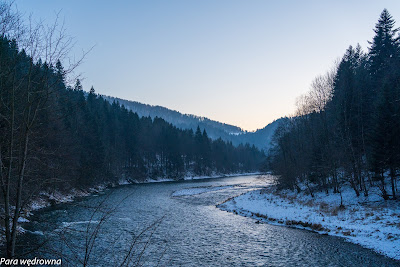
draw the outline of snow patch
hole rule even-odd
[[[197,180],[201,179],[222,178],[229,177],[244,176],[259,175],[262,173],[258,172],[254,172],[252,173],[233,173],[227,174],[213,173],[210,175],[201,176],[197,176],[191,173],[187,173],[183,178],[183,180]],[[128,184],[137,183],[149,183],[168,182],[179,181],[179,180],[168,178],[159,177],[159,178],[154,179],[148,178],[143,181],[135,180],[131,179],[127,179],[128,183]],[[120,183],[120,185],[124,184],[125,183]]]
[[[219,186],[215,187],[199,187],[187,188],[176,191],[172,194],[173,197],[184,196],[195,195],[209,192],[221,190],[233,187],[234,186]]]
[[[62,222],[63,228],[67,228],[75,225],[86,224],[98,224],[99,222],[100,221],[92,220],[90,221],[84,221],[68,222]]]
[[[185,179],[183,180],[193,180],[202,179],[217,178],[232,177],[241,176],[245,176],[258,175],[262,173],[258,172],[255,172],[253,173],[241,173],[223,174],[214,174],[207,176],[192,176],[189,174],[183,178]]]
[[[18,219],[18,223],[22,223],[31,222],[29,220],[23,217],[19,217]]]
[[[41,231],[31,231],[27,230],[25,231],[31,234],[37,235],[44,236],[44,233]]]

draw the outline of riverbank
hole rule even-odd
[[[35,211],[58,204],[72,202],[78,198],[92,196],[90,195],[101,193],[108,188],[112,188],[123,185],[136,184],[167,182],[178,181],[173,179],[160,178],[158,179],[147,179],[143,181],[139,181],[130,179],[122,179],[116,183],[100,184],[96,186],[85,188],[87,189],[78,189],[74,188],[68,191],[64,191],[64,192],[56,190],[50,191],[43,191],[30,201],[23,210],[18,220],[19,223],[28,223],[30,222],[29,218]],[[208,179],[230,177],[256,175],[260,174],[258,171],[254,173],[242,173],[220,174],[215,174],[208,176],[196,176],[188,174],[182,180],[189,180]],[[18,233],[24,233],[25,229],[18,225]],[[0,236],[0,242],[4,242],[5,236]]]
[[[222,178],[231,177],[244,176],[259,175],[262,173],[258,172],[254,172],[250,173],[241,173],[221,174],[217,174],[215,173],[211,175],[207,176],[197,176],[188,174],[181,180],[186,180],[184,181],[191,180],[210,179]],[[147,179],[144,181],[136,181],[135,179],[134,183],[147,183],[164,182],[168,182],[179,181],[179,180],[164,178],[161,178],[157,179]],[[130,184],[128,179],[127,181],[123,181],[119,184]]]
[[[19,219],[19,222],[29,222],[29,216],[35,211],[53,205],[70,202],[74,201],[77,198],[89,196],[93,194],[97,194],[102,192],[106,189],[115,187],[123,185],[135,184],[150,183],[165,182],[169,182],[178,181],[173,179],[160,178],[158,179],[146,179],[143,181],[134,180],[130,179],[121,179],[118,183],[106,184],[102,184],[92,187],[85,189],[73,189],[66,192],[57,191],[57,190],[49,192],[50,191],[44,191],[42,192],[28,204],[24,211]],[[242,173],[220,174],[215,174],[208,176],[198,176],[186,175],[182,180],[187,180],[208,179],[230,177],[242,176],[257,175],[261,173],[255,172],[253,173]]]
[[[343,206],[340,206],[341,199],[339,194],[316,192],[314,198],[304,193],[298,194],[290,190],[278,191],[272,186],[265,189],[252,191],[228,200],[217,207],[223,210],[235,213],[243,216],[255,218],[257,223],[263,222],[310,230],[323,234],[343,237],[348,241],[358,244],[394,259],[400,260],[400,201],[392,200],[384,201],[380,195],[378,188],[371,188],[368,197],[362,196],[357,198],[354,192],[349,186],[342,189]]]
[[[253,220],[219,210],[214,206],[228,198],[265,186],[264,175],[219,179],[206,179],[190,181],[155,183],[137,186],[122,186],[107,190],[103,196],[80,199],[76,203],[49,208],[35,213],[27,227],[28,233],[20,237],[19,244],[29,244],[33,246],[48,241],[40,251],[25,257],[30,258],[38,257],[43,258],[49,250],[60,251],[73,260],[72,265],[79,265],[85,254],[84,248],[78,251],[73,248],[83,248],[88,240],[86,232],[94,211],[88,207],[94,207],[105,198],[112,208],[124,198],[124,203],[117,205],[113,213],[102,226],[90,257],[92,266],[107,266],[119,264],[125,255],[133,235],[138,236],[142,230],[163,218],[157,229],[147,231],[136,244],[135,251],[140,253],[144,245],[146,250],[141,261],[142,265],[154,266],[158,265],[173,266],[287,266],[293,265],[314,267],[325,266],[398,266],[397,262],[377,254],[370,250],[349,243],[339,238],[328,238],[314,233],[264,224],[255,224]],[[50,254],[48,258],[58,258]],[[64,245],[71,244],[71,249]],[[99,221],[98,216],[92,220]]]

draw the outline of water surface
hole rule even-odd
[[[46,240],[44,245],[30,256],[54,258],[62,257],[65,265],[81,265],[86,257],[90,266],[118,266],[126,259],[124,264],[133,265],[138,262],[145,266],[326,266],[398,266],[399,263],[360,246],[346,242],[341,238],[322,235],[308,231],[266,224],[255,224],[256,220],[220,210],[215,206],[230,197],[267,185],[268,181],[256,176],[242,176],[238,177],[177,182],[128,185],[108,190],[102,194],[85,198],[75,202],[42,210],[32,217],[32,222],[24,226],[31,232],[23,237],[21,250],[27,250],[28,245],[35,246]]]

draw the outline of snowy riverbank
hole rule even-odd
[[[331,192],[327,196],[325,192],[316,192],[314,198],[304,193],[298,194],[289,190],[277,192],[273,186],[266,189],[252,191],[228,200],[217,206],[221,209],[257,219],[256,223],[263,222],[311,230],[324,234],[342,237],[349,241],[374,250],[389,257],[400,260],[400,201],[385,201],[380,197],[378,188],[371,188],[369,197],[361,196],[357,198],[352,188],[344,188],[342,193],[344,208],[340,208],[340,195]]]
[[[262,173],[258,172],[253,172],[251,173],[239,173],[223,174],[219,174],[215,173],[211,175],[207,176],[199,176],[191,175],[189,174],[184,177],[183,180],[192,180],[209,179],[222,178],[229,177],[246,176],[255,175],[259,175]],[[165,182],[169,182],[178,181],[174,179],[162,178],[158,178],[160,179],[147,179],[144,181],[134,181],[134,183],[146,183]],[[121,181],[120,184],[130,184],[129,179],[127,180]]]
[[[143,181],[139,181],[128,179],[121,179],[118,183],[112,184],[103,184],[93,187],[86,189],[73,189],[68,192],[62,192],[58,191],[48,192],[44,191],[40,193],[37,197],[28,204],[24,211],[19,219],[19,222],[29,222],[29,217],[33,211],[35,211],[56,204],[71,202],[80,197],[84,197],[99,193],[103,191],[107,188],[123,185],[146,183],[167,182],[177,181],[173,179],[160,178],[158,179],[147,179]],[[222,174],[215,174],[208,176],[196,176],[186,175],[183,180],[209,179],[214,178],[232,177],[239,176],[257,175],[261,173],[244,173]]]

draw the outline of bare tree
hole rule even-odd
[[[0,23],[1,45],[8,46],[10,53],[0,53],[0,60],[1,89],[0,96],[0,124],[1,128],[0,151],[0,172],[2,195],[2,200],[4,204],[4,213],[2,217],[4,223],[7,253],[7,257],[14,258],[18,226],[18,220],[27,201],[23,197],[24,184],[26,176],[29,153],[32,149],[31,140],[35,135],[34,129],[38,119],[38,114],[41,110],[46,108],[46,103],[55,90],[54,85],[55,81],[50,80],[48,74],[57,63],[66,59],[73,45],[72,38],[67,35],[63,24],[59,23],[58,17],[50,27],[42,22],[34,23],[30,16],[27,24],[23,23],[22,16],[15,8],[13,2],[3,1],[0,5]],[[78,66],[81,59],[67,68],[65,72],[70,73]],[[37,73],[40,68],[41,73]]]
[[[335,61],[334,66],[326,74],[317,76],[312,82],[310,90],[305,94],[298,97],[296,101],[297,110],[295,116],[301,116],[315,112],[319,113],[325,109],[326,105],[331,99],[333,95],[334,81],[337,70],[338,65],[338,61]]]

